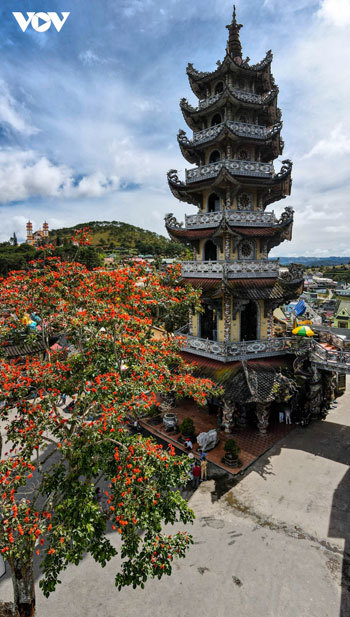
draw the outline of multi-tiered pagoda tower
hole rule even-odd
[[[193,167],[187,170],[184,182],[179,179],[176,170],[169,171],[168,180],[171,191],[178,200],[198,206],[198,214],[186,216],[185,226],[177,222],[173,215],[166,215],[166,227],[172,238],[192,245],[195,259],[182,263],[182,280],[202,289],[203,313],[192,315],[184,350],[186,357],[217,373],[226,390],[226,425],[230,425],[232,413],[240,415],[240,421],[244,423],[246,403],[255,403],[260,431],[265,432],[268,421],[269,405],[277,396],[279,370],[285,355],[285,342],[273,336],[273,310],[278,306],[298,297],[303,287],[302,271],[296,267],[281,273],[279,261],[269,259],[270,249],[291,238],[294,211],[288,206],[280,218],[266,209],[269,205],[290,195],[292,162],[283,160],[280,171],[276,171],[273,163],[283,152],[281,112],[277,106],[278,89],[271,72],[272,52],[268,52],[264,60],[256,65],[249,65],[249,58],[243,59],[240,38],[241,25],[237,23],[235,7],[225,55],[214,72],[199,72],[189,63],[187,70],[191,89],[199,101],[197,107],[192,107],[185,98],[181,100],[181,108],[185,121],[194,134],[190,139],[182,129],[177,136],[182,154]]]

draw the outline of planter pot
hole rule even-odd
[[[230,453],[225,453],[225,455],[222,460],[223,463],[228,466],[233,468],[236,467],[240,467],[242,464],[240,460],[239,461],[239,457]]]

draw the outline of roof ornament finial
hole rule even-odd
[[[229,38],[227,47],[227,51],[232,57],[237,59],[242,58],[242,50],[239,33],[241,28],[243,27],[242,25],[237,23],[236,5],[234,3],[233,8],[233,13],[232,22],[230,25],[226,26],[229,31]]]
[[[236,21],[236,6],[234,3],[233,8],[233,20],[232,20],[234,24],[238,23]]]

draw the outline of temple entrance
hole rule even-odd
[[[212,306],[208,306],[206,303],[204,306],[204,312],[200,316],[200,337],[206,339],[213,341],[217,341],[217,310]]]
[[[205,243],[204,252],[204,261],[217,261],[217,248],[215,244],[210,240],[209,240]]]
[[[220,211],[220,199],[218,195],[214,193],[213,193],[209,196],[208,203],[208,209],[207,207],[208,212],[215,212]]]
[[[250,301],[244,308],[241,313],[241,320],[240,341],[248,341],[257,340],[258,336],[257,319],[257,305],[254,301]]]

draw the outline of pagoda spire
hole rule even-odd
[[[236,7],[234,4],[233,11],[232,24],[225,26],[229,31],[229,37],[227,45],[227,52],[234,58],[242,58],[242,48],[240,40],[240,36],[239,34],[240,30],[243,26],[237,23],[236,12]]]

